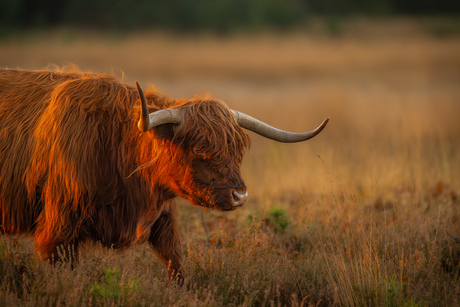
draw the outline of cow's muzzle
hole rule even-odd
[[[247,190],[245,187],[241,187],[239,188],[230,190],[231,195],[230,196],[232,207],[235,208],[243,206],[246,202],[248,194]]]

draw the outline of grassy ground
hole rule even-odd
[[[434,37],[422,31],[417,23],[401,21],[396,24],[353,23],[339,36],[326,36],[317,32],[281,34],[245,34],[221,39],[206,35],[181,37],[155,33],[104,36],[65,30],[23,35],[0,42],[0,63],[1,67],[43,68],[52,63],[59,65],[72,62],[84,70],[113,73],[129,82],[137,79],[175,97],[207,92],[226,101],[229,106],[250,114],[281,128],[297,131],[312,129],[326,116],[332,117],[329,126],[315,139],[303,144],[278,144],[251,134],[253,144],[243,163],[243,174],[249,190],[250,199],[242,209],[228,213],[201,210],[179,199],[184,265],[189,277],[190,287],[179,288],[167,280],[165,269],[147,246],[139,246],[120,253],[103,249],[96,244],[83,249],[80,264],[72,271],[66,267],[52,268],[34,257],[32,242],[25,238],[0,237],[0,305],[158,305],[198,306],[249,305],[452,306],[460,304],[460,120],[460,40],[458,36]]]

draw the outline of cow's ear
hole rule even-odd
[[[176,124],[165,124],[157,126],[151,129],[152,134],[151,135],[156,138],[161,139],[165,139],[172,140],[174,137],[174,135],[178,125]]]

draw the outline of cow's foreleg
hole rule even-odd
[[[48,260],[53,264],[60,261],[70,263],[71,267],[73,267],[74,263],[78,261],[78,242],[76,238],[71,238],[67,236],[62,232],[56,231],[57,224],[61,221],[57,220],[55,224],[43,221],[43,215],[38,222],[38,226],[35,232],[36,251],[41,259]]]
[[[155,222],[151,228],[149,239],[150,246],[154,249],[155,252],[160,258],[168,269],[168,273],[171,279],[175,279],[181,286],[184,281],[184,273],[181,268],[181,246],[176,213],[176,206],[174,202],[170,200],[169,204],[166,204],[168,208],[162,212],[159,218]]]

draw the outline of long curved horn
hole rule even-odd
[[[243,128],[247,129],[267,138],[280,142],[291,143],[304,141],[312,138],[321,132],[327,124],[329,120],[329,117],[324,120],[317,128],[311,131],[302,133],[295,133],[282,130],[273,127],[263,122],[243,113],[236,111],[232,110],[236,118],[239,125]]]
[[[148,108],[143,90],[137,81],[136,82],[137,87],[141,101],[141,115],[138,123],[138,127],[141,132],[147,131],[159,125],[170,123],[179,124],[181,120],[181,115],[180,110],[176,109],[165,109],[150,113],[148,112]]]

